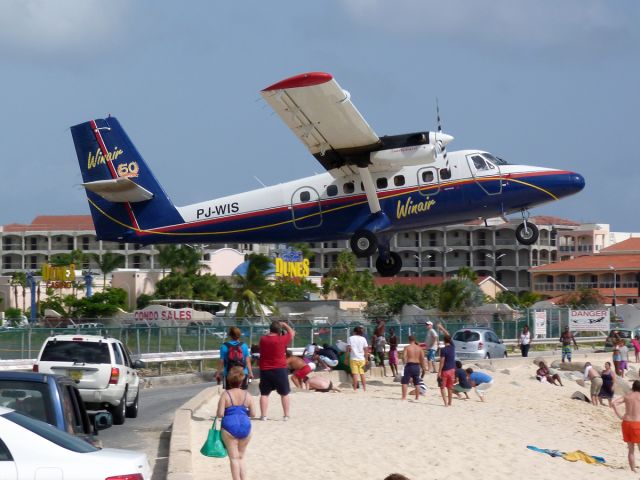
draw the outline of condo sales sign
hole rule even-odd
[[[569,310],[569,325],[571,331],[610,331],[610,314],[609,310]]]

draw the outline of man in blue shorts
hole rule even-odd
[[[402,388],[402,400],[406,400],[407,395],[409,381],[413,381],[415,388],[415,399],[419,400],[420,391],[419,390],[421,368],[422,370],[425,366],[424,353],[421,347],[417,344],[413,335],[408,336],[409,345],[403,350],[404,372],[401,382]]]
[[[565,326],[564,330],[561,335],[559,340],[562,345],[562,363],[564,363],[565,359],[570,363],[572,360],[572,341],[577,351],[578,347],[575,338],[572,332],[570,331],[569,326]]]

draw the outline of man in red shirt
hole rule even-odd
[[[268,400],[270,394],[274,389],[280,395],[284,414],[283,421],[289,420],[289,410],[290,402],[289,398],[290,388],[286,356],[286,351],[287,347],[292,341],[295,335],[295,331],[287,324],[283,322],[273,321],[270,326],[269,331],[270,333],[261,337],[259,342],[260,350],[260,358],[259,362],[260,372],[260,382],[259,387],[261,396],[260,400],[261,420],[267,420]],[[287,330],[285,334],[281,335],[281,329]]]

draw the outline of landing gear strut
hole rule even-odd
[[[523,221],[517,228],[515,232],[516,238],[520,244],[527,245],[531,245],[535,243],[538,239],[539,235],[539,231],[536,225],[532,223],[528,222],[529,215],[528,211],[524,210],[522,211]]]

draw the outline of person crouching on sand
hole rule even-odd
[[[252,398],[247,391],[241,389],[245,376],[244,369],[239,366],[234,366],[228,371],[226,379],[228,389],[221,394],[217,410],[217,417],[222,418],[221,425],[221,434],[229,456],[232,478],[234,480],[243,480],[247,478],[244,460],[244,455],[251,437],[251,424],[250,417],[256,416]]]
[[[406,401],[409,381],[413,380],[414,385],[415,399],[419,401],[419,387],[421,370],[425,370],[425,365],[424,352],[421,347],[417,344],[413,335],[408,336],[409,345],[403,350],[404,373],[401,381],[402,389],[402,399]]]
[[[466,371],[470,382],[476,393],[482,402],[485,402],[485,398],[486,392],[493,384],[493,378],[489,375],[483,372],[474,372],[472,368],[467,368]]]
[[[632,391],[623,396],[616,399],[612,404],[615,413],[622,421],[621,427],[623,439],[627,444],[628,448],[628,457],[629,465],[632,471],[636,473],[635,458],[635,444],[640,444],[640,380],[635,380],[632,385]],[[618,409],[618,406],[624,403],[626,412],[622,415]]]

